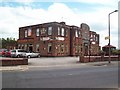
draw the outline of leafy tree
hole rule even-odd
[[[113,50],[112,53],[114,55],[120,55],[120,50],[118,48],[117,50]]]
[[[16,44],[18,42],[14,39],[16,38],[5,38],[7,39],[3,38],[0,38],[0,48],[7,48],[7,46],[12,44]]]

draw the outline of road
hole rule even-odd
[[[58,68],[46,69],[39,69],[40,67],[29,70],[23,71],[6,71],[2,73],[2,83],[3,88],[118,88],[118,66],[115,64],[108,65],[104,65],[100,66],[91,64],[92,65],[87,66],[71,68],[62,68],[64,67],[57,69]]]

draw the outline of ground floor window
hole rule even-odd
[[[58,53],[60,53],[60,45],[58,43]]]
[[[27,50],[27,44],[25,44],[24,49]]]
[[[39,44],[36,44],[36,52],[39,52]]]
[[[62,44],[61,47],[61,53],[64,53],[64,44]]]
[[[78,53],[80,53],[81,49],[81,46],[80,45],[76,45],[76,47],[74,48],[76,48],[75,52]]]
[[[48,43],[48,53],[51,53],[52,51],[52,44],[50,43]]]
[[[24,45],[22,45],[22,49],[24,49]]]
[[[18,45],[18,49],[21,49],[21,45],[19,43]]]
[[[33,45],[31,44],[29,44],[29,52],[32,52],[33,50]]]

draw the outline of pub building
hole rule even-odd
[[[34,25],[33,25],[22,27],[19,28],[19,38],[17,42],[18,44],[18,48],[20,49],[24,49],[28,51],[30,51],[39,52],[41,56],[77,56],[81,54],[82,52],[84,55],[88,55],[89,54],[89,50],[90,46],[92,47],[89,42],[90,30],[88,25],[83,23],[82,23],[80,27],[67,25],[66,24],[65,22],[47,22],[49,23],[45,23]],[[98,49],[99,45],[99,35],[95,33],[96,37],[98,41],[98,42],[94,44],[98,47],[95,48]],[[96,50],[95,53],[98,53]]]

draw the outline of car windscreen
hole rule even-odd
[[[16,52],[16,50],[11,50],[11,52]]]

